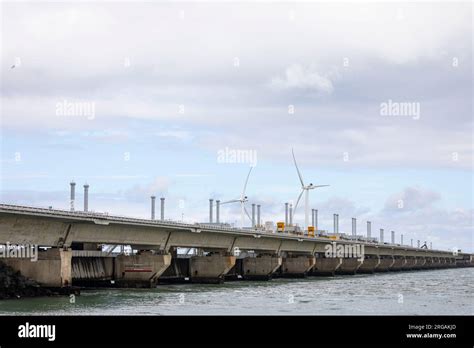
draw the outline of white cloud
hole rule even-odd
[[[278,89],[293,89],[308,90],[313,92],[330,94],[333,92],[334,88],[333,84],[329,77],[330,75],[334,75],[334,73],[322,75],[317,71],[315,66],[311,65],[307,67],[297,64],[287,67],[283,77],[276,77],[272,79],[271,86]]]

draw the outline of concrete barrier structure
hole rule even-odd
[[[67,287],[72,285],[72,268],[71,263],[72,257],[72,253],[71,249],[64,249],[52,248],[45,251],[38,251],[38,259],[35,261],[29,258],[3,258],[2,262],[11,267],[15,270],[20,272],[24,276],[28,278],[33,279],[43,286],[50,287]]]
[[[357,269],[357,273],[374,273],[376,268],[377,268],[380,263],[380,257],[377,255],[369,255],[364,258],[362,265]]]
[[[306,276],[308,272],[312,269],[315,264],[315,256],[305,256],[307,255],[297,256],[293,255],[288,257],[283,258],[282,263],[280,268],[281,272],[281,276],[286,277],[302,277]]]
[[[190,277],[192,282],[209,283],[220,283],[224,281],[224,277],[231,268],[235,265],[236,261],[235,256],[228,256],[217,254],[206,256],[195,256],[190,259]]]
[[[151,252],[141,252],[140,254],[134,255],[120,255],[115,258],[115,281],[119,287],[151,287],[156,286],[158,279],[171,264],[171,254],[154,254]]]
[[[415,269],[417,261],[416,257],[412,256],[408,256],[407,255],[405,264],[403,265],[401,270],[411,270]]]
[[[315,261],[315,264],[312,269],[309,275],[316,276],[334,276],[337,269],[341,266],[342,262],[342,258],[333,258],[317,257]]]
[[[192,224],[161,219],[157,220],[130,218],[90,212],[57,210],[15,206],[0,204],[0,243],[31,244],[52,248],[50,263],[44,262],[44,269],[50,269],[51,275],[31,271],[35,266],[27,266],[17,261],[11,261],[17,269],[28,274],[37,281],[58,286],[70,285],[73,279],[107,279],[113,277],[119,284],[134,283],[152,285],[158,283],[160,278],[179,279],[190,278],[191,281],[220,282],[236,262],[235,257],[229,255],[236,249],[252,254],[253,259],[238,260],[242,266],[238,271],[242,277],[270,277],[273,272],[281,276],[325,275],[380,272],[395,270],[441,268],[449,266],[466,267],[473,265],[472,255],[464,253],[454,255],[452,251],[425,249],[393,244],[338,239],[336,244],[344,246],[364,246],[363,261],[349,257],[328,257],[326,253],[336,242],[323,235],[310,236],[287,233],[274,233],[260,229],[238,229],[219,224]],[[77,255],[72,257],[85,257],[100,258],[71,262],[71,256],[66,253],[71,249],[75,252],[101,253],[102,244],[116,246],[130,246],[135,250],[140,250],[140,254],[131,256],[120,255],[113,261],[102,259],[104,255]],[[200,256],[184,258],[176,254],[177,248],[192,248],[200,251]]]
[[[394,256],[394,260],[393,264],[390,268],[389,270],[392,271],[401,271],[405,266],[405,265],[407,262],[406,258],[404,256],[400,256],[396,255],[398,256]]]
[[[255,257],[247,257],[242,260],[242,277],[245,279],[250,279],[269,280],[272,276],[282,264],[282,257],[275,255],[264,255],[259,256]]]
[[[395,262],[395,259],[390,255],[382,255],[384,256],[380,256],[380,261],[375,270],[375,272],[386,272],[390,271],[391,268]]]
[[[356,274],[357,271],[361,266],[364,262],[364,260],[363,259],[353,258],[343,258],[342,261],[341,266],[336,270],[336,274],[347,275],[351,275]]]

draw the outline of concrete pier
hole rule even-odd
[[[191,258],[189,262],[190,276],[192,282],[207,283],[223,283],[224,277],[235,264],[236,260],[235,256],[225,256],[218,254],[213,254],[208,256],[195,256]]]
[[[247,257],[242,260],[242,277],[245,279],[256,279],[269,280],[272,276],[282,264],[282,257],[275,255],[260,255],[256,257]]]
[[[401,271],[404,267],[407,262],[406,258],[403,256],[394,256],[394,262],[392,266],[389,270],[392,271]]]
[[[380,256],[380,262],[377,267],[376,266],[375,272],[388,272],[395,262],[395,258],[394,260],[393,256],[390,256],[382,255],[384,256]]]
[[[281,276],[286,277],[303,277],[314,267],[315,263],[315,256],[291,256],[283,258],[282,264],[280,268],[281,272]]]
[[[5,264],[20,272],[25,277],[35,280],[40,284],[47,287],[67,287],[72,285],[72,266],[71,268],[72,253],[71,249],[52,248],[45,251],[38,251],[38,259],[35,261],[29,258],[7,258],[1,259]]]
[[[158,255],[148,251],[135,255],[120,255],[115,258],[115,281],[119,287],[151,287],[156,286],[158,279],[171,264],[171,254]]]
[[[406,263],[402,266],[402,270],[411,270],[415,269],[417,262],[417,261],[416,257],[411,256],[407,256],[406,259]]]
[[[368,274],[374,273],[376,268],[377,268],[380,263],[380,259],[378,256],[374,255],[367,255],[364,259],[362,265],[358,268],[357,273],[370,273]]]
[[[336,270],[336,274],[342,274],[340,275],[349,274],[351,275],[356,274],[357,270],[360,268],[364,261],[362,259],[354,258],[344,258],[343,257],[341,266]]]
[[[330,258],[318,257],[317,259],[316,257],[316,262],[310,273],[310,275],[319,276],[334,276],[337,269],[341,266],[342,262],[342,258]]]

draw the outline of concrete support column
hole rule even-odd
[[[52,248],[45,251],[38,252],[37,256],[37,260],[30,258],[4,258],[0,260],[15,270],[20,272],[23,276],[36,281],[42,286],[51,287],[67,287],[72,285],[72,268],[71,264],[72,256],[72,249],[67,249]]]
[[[88,212],[88,198],[89,186],[90,185],[86,184],[84,186],[84,212]]]
[[[289,221],[288,216],[288,203],[285,203],[285,227],[288,226]]]
[[[213,199],[209,199],[209,222],[212,223],[213,223]]]
[[[391,255],[380,255],[380,262],[377,267],[376,266],[375,272],[386,272],[390,270],[393,265],[395,261],[394,257]]]
[[[377,255],[368,255],[366,256],[365,256],[364,260],[361,266],[357,269],[357,273],[374,273],[376,269],[380,263],[380,257]]]
[[[282,257],[275,255],[260,255],[262,256],[244,258],[242,268],[243,273],[242,275],[244,279],[259,279],[266,280],[270,279],[273,274],[282,264]]]
[[[256,222],[258,227],[262,226],[261,225],[261,205],[257,205],[257,220]]]
[[[151,220],[155,220],[155,202],[156,198],[155,196],[151,196]]]
[[[235,256],[225,256],[218,254],[214,254],[209,256],[197,256],[190,258],[189,264],[190,276],[192,282],[207,283],[223,283],[224,277],[235,264],[236,260]]]
[[[252,204],[251,209],[252,209],[251,212],[252,223],[252,227],[255,227],[256,226],[255,219],[255,204]]]
[[[314,211],[314,225],[316,233],[317,233],[318,227],[318,211],[316,208]]]
[[[160,217],[162,221],[164,220],[164,216],[165,210],[164,212],[165,206],[165,198],[163,197],[161,198],[160,199]]]
[[[220,200],[216,200],[216,223],[219,224],[220,222]]]
[[[355,274],[364,262],[364,260],[363,259],[355,258],[344,258],[343,257],[341,266],[336,270],[336,274]]]
[[[410,270],[415,269],[417,261],[416,257],[411,256],[407,257],[409,256],[406,257],[406,262],[403,266],[403,270]]]
[[[336,274],[334,273],[338,270],[342,263],[342,258],[331,258],[319,257],[315,259],[315,265],[311,271],[310,275],[321,276],[325,276],[327,275],[332,276]]]
[[[293,208],[292,204],[290,204],[289,209],[289,226],[293,226]]]
[[[281,275],[285,277],[303,277],[312,269],[315,264],[315,256],[295,256],[293,257],[287,257],[283,259],[281,267]]]
[[[141,252],[143,253],[132,255],[118,255],[115,259],[115,279],[118,286],[125,287],[152,287],[156,285],[159,277],[163,274],[170,265],[172,259],[171,254],[163,254],[158,255],[151,252]]]
[[[403,256],[395,256],[394,258],[394,262],[391,268],[390,267],[390,271],[401,271],[404,267],[407,262],[406,258]]]

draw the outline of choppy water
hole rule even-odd
[[[161,285],[155,289],[108,289],[83,291],[81,295],[76,297],[76,302],[71,304],[68,297],[41,298],[0,301],[0,315],[206,315],[386,315],[474,315],[474,268],[453,269],[389,273],[380,273],[372,275],[339,276],[333,277],[314,277],[303,279],[277,279],[267,282],[236,281],[218,285],[185,284],[181,285]]]

